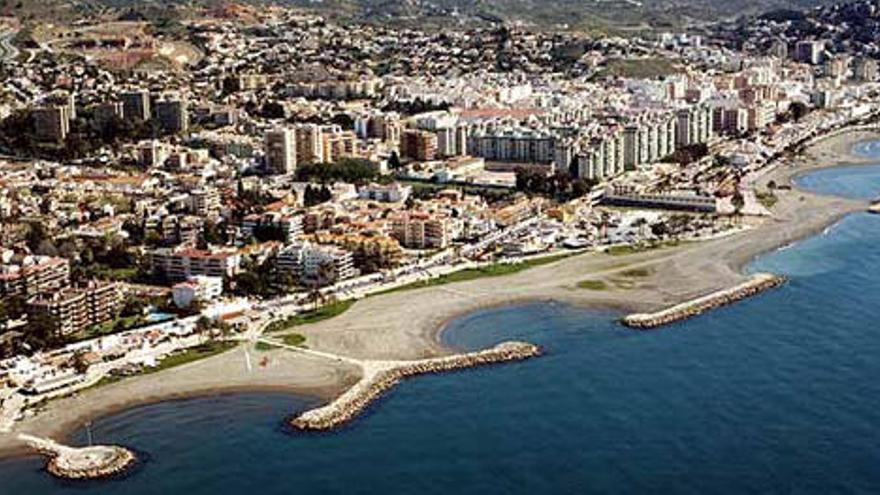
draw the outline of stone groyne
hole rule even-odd
[[[413,361],[367,361],[363,363],[364,374],[361,380],[350,389],[328,405],[308,411],[291,420],[291,425],[298,429],[315,431],[335,429],[352,420],[385,392],[407,377],[421,374],[436,373],[503,362],[522,360],[540,355],[540,348],[532,344],[521,342],[507,342],[486,350],[465,354]]]
[[[753,275],[748,281],[731,288],[726,289],[695,299],[677,305],[654,313],[642,313],[628,315],[621,320],[622,324],[628,327],[639,329],[650,329],[670,324],[693,317],[714,309],[731,304],[779,286],[786,282],[786,278],[775,274],[761,273]]]
[[[131,467],[136,462],[136,457],[130,450],[117,446],[92,446],[77,448],[62,445],[50,439],[37,437],[30,435],[23,434],[18,437],[33,449],[49,458],[46,468],[49,473],[60,478],[75,480],[81,480],[105,478],[121,474]]]

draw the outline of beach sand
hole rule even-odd
[[[794,189],[777,191],[779,200],[773,209],[774,216],[750,230],[719,239],[619,256],[601,253],[588,253],[502,277],[493,277],[365,298],[340,316],[309,326],[297,327],[296,332],[306,335],[309,348],[361,359],[417,359],[453,353],[441,344],[438,336],[448,321],[477,309],[520,302],[550,300],[586,307],[614,308],[624,311],[651,311],[744,282],[743,266],[759,255],[820,232],[849,213],[867,209],[868,202],[822,196]],[[64,440],[67,434],[90,419],[136,405],[169,399],[238,391],[282,390],[329,399],[340,394],[359,378],[359,371],[353,366],[284,351],[256,352],[249,343],[223,354],[162,372],[136,377],[49,402],[39,414],[21,421],[11,434],[0,434],[0,455],[23,452],[15,436],[19,431]],[[833,166],[877,162],[851,154],[853,144],[880,137],[879,133],[853,132],[821,141],[792,162],[795,166],[781,166],[756,181],[763,188],[771,179],[780,185],[791,184],[792,178],[806,171]],[[590,279],[604,281],[609,290],[589,290],[576,287],[579,282]],[[253,369],[246,369],[245,349],[249,349]],[[638,278],[624,273],[638,267]],[[264,356],[270,361],[265,368],[258,365]]]

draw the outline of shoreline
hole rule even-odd
[[[314,390],[298,386],[271,385],[261,386],[237,385],[226,388],[213,388],[201,390],[189,390],[174,394],[136,399],[124,404],[116,404],[95,410],[94,415],[89,415],[88,420],[92,422],[129,410],[161,403],[183,401],[195,399],[204,399],[242,394],[274,394],[293,395],[314,400],[317,405],[334,398],[338,391],[334,388],[319,388]],[[43,456],[23,444],[11,445],[0,443],[0,462],[13,459],[36,458]],[[68,425],[61,425],[57,427],[58,432],[49,432],[48,436],[65,441],[78,429],[82,427],[81,422],[74,422]]]
[[[94,421],[134,408],[164,402],[214,397],[242,393],[277,393],[300,396],[319,404],[333,399],[359,380],[359,373],[351,367],[340,367],[309,357],[276,351],[258,352],[249,344],[243,344],[222,354],[157,373],[132,377],[95,389],[88,389],[74,395],[51,400],[46,406],[46,410],[19,422],[12,432],[0,434],[0,462],[13,458],[29,458],[40,455],[16,440],[17,433],[34,433],[68,444],[73,433],[81,428],[85,421]],[[242,360],[245,348],[256,362],[262,356],[272,359],[267,377],[239,376],[239,380],[227,380],[216,370],[229,371],[229,364]],[[293,373],[300,367],[306,367],[306,373]],[[162,376],[166,380],[155,380]]]
[[[547,304],[554,303],[563,304],[590,310],[615,312],[623,315],[630,311],[634,311],[639,305],[638,303],[614,302],[602,302],[581,304],[547,297],[523,297],[506,301],[493,302],[461,310],[460,312],[450,314],[431,332],[434,343],[445,350],[451,355],[472,352],[467,349],[451,347],[443,341],[442,337],[448,326],[455,321],[467,316],[478,312],[509,307],[525,306],[533,304]]]
[[[880,140],[880,131],[853,130],[821,141],[808,148],[800,155],[791,160],[797,164],[796,168],[780,169],[778,166],[760,177],[756,182],[766,189],[767,184],[774,179],[779,184],[781,179],[792,188],[789,192],[821,198],[835,199],[863,206],[869,206],[871,201],[850,199],[829,195],[825,195],[799,188],[797,184],[798,179],[809,174],[822,170],[851,167],[872,166],[880,166],[880,159],[871,157],[854,152],[854,148],[862,143]],[[756,252],[747,260],[741,263],[730,264],[733,268],[745,274],[745,268],[759,258],[779,249],[790,247],[804,240],[822,234],[829,228],[851,214],[867,210],[854,208],[830,213],[827,223],[810,228],[806,228],[801,231],[802,235],[788,242],[766,250]],[[822,156],[815,156],[818,152]]]
[[[555,302],[593,309],[647,313],[741,283],[749,276],[743,269],[760,256],[819,234],[851,213],[867,210],[868,202],[823,195],[796,188],[796,177],[819,169],[876,164],[878,160],[852,153],[854,145],[880,137],[880,132],[853,131],[821,141],[791,160],[797,167],[779,165],[756,179],[755,185],[765,188],[768,181],[792,185],[791,191],[777,190],[779,201],[773,209],[774,215],[748,231],[717,239],[618,256],[596,253],[587,253],[499,278],[486,278],[383,295],[359,301],[345,313],[335,318],[295,329],[307,337],[310,348],[362,359],[410,360],[448,356],[458,351],[443,343],[442,334],[452,321],[479,310],[537,302]],[[64,441],[87,420],[106,417],[131,408],[167,401],[241,393],[278,392],[329,400],[339,396],[360,379],[359,374],[349,366],[283,351],[257,352],[251,344],[243,344],[223,354],[155,374],[129,378],[116,383],[50,402],[45,410],[16,424],[12,433],[0,434],[0,460],[33,455],[27,448],[14,441],[15,433],[32,432]],[[646,267],[652,274],[635,282],[633,288],[592,291],[576,288],[577,281],[589,278],[611,279],[634,267]],[[271,360],[273,370],[244,371],[241,350]]]

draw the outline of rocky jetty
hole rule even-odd
[[[650,329],[670,324],[693,317],[714,309],[731,304],[779,286],[786,282],[786,278],[775,274],[760,273],[754,275],[747,281],[731,288],[722,290],[654,313],[631,314],[622,319],[622,324],[629,327],[639,329]]]
[[[31,435],[21,434],[18,438],[28,444],[33,449],[49,458],[47,465],[47,471],[57,477],[66,479],[79,480],[96,479],[109,477],[123,473],[135,463],[136,457],[131,451],[119,446],[92,446],[77,448],[62,445],[50,439],[36,437]]]
[[[540,355],[540,348],[532,344],[520,342],[506,342],[487,350],[471,353],[414,361],[368,361],[363,363],[364,377],[354,386],[328,405],[308,411],[291,420],[292,426],[302,430],[328,430],[336,428],[355,418],[375,400],[403,379],[415,375],[442,372],[509,361],[523,360]]]

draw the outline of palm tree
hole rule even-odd
[[[85,351],[77,351],[72,357],[70,362],[70,366],[79,374],[85,374],[89,368],[89,363],[85,360]]]
[[[312,283],[310,291],[308,297],[308,302],[313,303],[314,307],[313,311],[317,311],[320,305],[323,301],[324,297],[320,290],[320,286],[319,282],[317,278],[315,278]]]
[[[332,285],[336,282],[337,274],[336,268],[334,264],[330,261],[324,261],[319,265],[318,270],[317,277],[320,282],[324,285]]]
[[[610,218],[610,214],[605,211],[600,211],[600,235],[603,240],[607,238],[607,229],[609,222]]]
[[[324,286],[331,285],[335,282],[336,274],[336,269],[334,264],[328,260],[321,263],[319,266],[312,283],[311,290],[309,294],[309,301],[315,304],[314,310],[317,311],[319,307],[320,303],[326,302],[326,298],[320,289]]]
[[[645,228],[648,222],[644,217],[640,217],[631,224],[638,229],[640,238],[643,238],[645,235]]]
[[[203,315],[198,318],[195,324],[195,331],[199,336],[204,337],[209,333],[213,326],[213,322],[207,317]]]
[[[743,196],[738,189],[731,199],[734,210],[734,214],[735,218],[740,219],[741,211],[745,204],[745,201]]]

